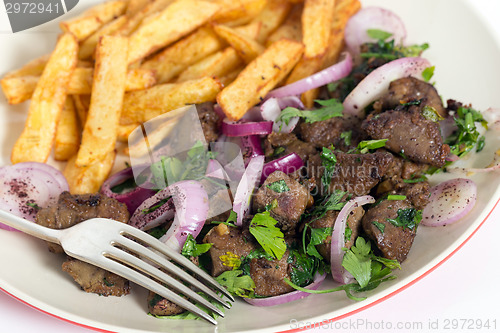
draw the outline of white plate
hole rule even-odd
[[[48,253],[44,243],[18,233],[0,231],[0,245],[5,251],[0,251],[0,288],[27,303],[48,313],[85,326],[104,330],[124,332],[175,332],[179,330],[186,332],[213,332],[215,328],[202,322],[172,321],[158,320],[146,315],[145,292],[134,285],[131,295],[121,298],[106,298],[84,293],[75,285],[71,278],[59,269],[63,258]],[[439,92],[444,99],[453,98],[468,103],[479,109],[500,105],[499,85],[500,66],[496,60],[500,55],[498,44],[481,20],[464,1],[453,1],[441,0],[409,1],[387,0],[365,0],[364,4],[379,4],[399,13],[406,23],[410,41],[418,43],[429,42],[432,47],[424,54],[436,67],[435,81]],[[319,322],[326,318],[337,319],[374,304],[398,292],[428,273],[457,250],[474,232],[481,225],[500,197],[500,177],[493,175],[479,175],[473,177],[479,188],[478,203],[468,217],[454,225],[443,228],[430,228],[420,227],[413,248],[401,271],[397,273],[398,279],[385,284],[370,294],[366,301],[355,303],[347,299],[342,293],[310,297],[301,301],[271,308],[257,308],[238,301],[227,314],[226,319],[221,319],[216,332],[255,331],[280,331],[290,329],[290,318],[300,321]],[[56,21],[20,34],[0,34],[0,45],[4,46],[0,64],[0,75],[11,69],[16,68],[37,56],[50,52],[54,45],[57,32]],[[0,103],[0,164],[9,164],[10,151],[22,128],[27,105],[12,107],[7,105],[2,96]],[[498,137],[493,140],[475,163],[483,167],[490,159],[494,147],[499,147]],[[79,11],[97,1],[87,0],[74,10]]]

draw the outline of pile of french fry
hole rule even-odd
[[[344,29],[347,21],[360,7],[359,0],[112,0],[93,7],[76,18],[60,23],[62,32],[52,54],[33,60],[20,69],[7,73],[0,82],[7,100],[11,105],[31,100],[24,130],[13,148],[11,158],[12,163],[31,161],[46,162],[52,152],[56,160],[67,162],[64,172],[73,194],[97,192],[109,174],[115,161],[117,141],[127,142],[128,135],[138,126],[160,115],[186,105],[216,101],[230,120],[238,120],[252,107],[260,102],[275,87],[299,80],[334,64],[343,48]],[[307,107],[311,108],[318,93],[316,89],[303,94],[302,99]]]

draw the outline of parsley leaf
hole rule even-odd
[[[393,36],[393,34],[388,32],[377,29],[368,29],[366,32],[369,37],[373,39],[380,40],[385,40]]]
[[[374,150],[380,148],[385,147],[385,145],[388,140],[389,139],[381,139],[379,140],[370,140],[362,141],[358,144],[357,151],[361,154],[365,154],[369,152],[370,150]]]
[[[279,260],[281,259],[287,248],[282,231],[276,226],[277,221],[270,216],[270,211],[256,214],[250,223],[249,230],[251,234],[255,237],[258,242],[268,254]]]
[[[241,270],[232,270],[224,272],[214,279],[218,282],[228,290],[232,294],[242,297],[253,298],[255,289],[255,284],[249,275],[242,275],[243,271]]]
[[[281,180],[268,184],[267,187],[277,193],[281,193],[290,191],[290,189],[286,183],[285,180],[281,179]]]
[[[188,258],[191,257],[196,257],[204,253],[208,252],[212,245],[211,243],[201,244],[197,244],[197,243],[194,237],[190,234],[189,234],[185,242],[181,251],[181,254]]]
[[[341,133],[340,137],[342,140],[343,138],[346,145],[346,146],[350,146],[351,144],[352,135],[352,131],[350,130],[351,131],[346,131]]]
[[[422,218],[422,211],[414,208],[409,208],[405,209],[398,209],[398,215],[396,219],[387,219],[387,221],[397,227],[407,228],[413,230],[417,227],[420,222]]]
[[[378,229],[379,229],[381,233],[384,233],[385,229],[385,225],[384,224],[377,221],[372,221],[372,224],[376,226],[377,228]]]
[[[327,188],[328,188],[335,170],[335,168],[337,161],[336,156],[334,153],[333,149],[331,149],[323,147],[322,154],[321,152],[320,157],[322,161],[322,165],[324,168],[324,172],[321,178],[322,179],[322,183],[326,189]]]
[[[274,122],[282,122],[288,125],[291,119],[295,117],[299,117],[304,119],[306,123],[312,123],[325,120],[336,117],[343,117],[343,105],[336,99],[331,99],[329,100],[316,100],[315,102],[321,105],[323,107],[315,110],[300,110],[296,108],[290,107],[285,108],[281,113],[279,117]]]
[[[292,269],[290,273],[291,281],[295,284],[300,286],[304,286],[309,284],[314,280],[314,276],[322,259],[319,260],[314,257],[310,257],[306,254],[294,249],[290,251],[290,254],[286,262],[291,265]]]
[[[212,221],[211,224],[224,224],[228,226],[234,227],[238,227],[234,224],[237,220],[237,213],[232,210],[231,210],[229,216],[225,222],[219,221]]]
[[[309,226],[310,232],[310,238],[309,242],[306,247],[305,251],[308,255],[313,256],[323,261],[323,258],[316,249],[316,245],[322,244],[326,239],[332,235],[333,229],[332,227],[318,228],[310,228]],[[306,229],[308,226],[306,224]]]
[[[479,112],[471,108],[459,107],[455,116],[455,122],[458,128],[458,130],[448,137],[444,142],[450,146],[450,153],[461,157],[465,155],[475,147],[479,151],[484,148],[484,140],[478,131],[475,124],[476,122],[480,122],[487,129],[487,123]]]
[[[365,241],[362,237],[358,237],[354,246],[349,250],[345,253],[342,263],[342,265],[348,272],[352,274],[361,287],[362,288],[366,287],[371,277],[371,258],[370,254],[371,250],[371,246],[370,243]]]

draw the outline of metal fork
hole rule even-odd
[[[155,238],[146,233],[126,224],[109,219],[99,218],[89,219],[69,228],[59,230],[47,228],[4,211],[0,211],[0,222],[41,239],[61,245],[66,253],[70,256],[102,268],[125,278],[165,298],[215,325],[217,321],[211,316],[196,305],[197,303],[210,311],[223,317],[224,313],[209,301],[185,284],[185,282],[204,294],[210,299],[229,309],[231,303],[215,293],[212,289],[221,293],[230,300],[235,301],[230,293],[209,275],[185,257],[171,249]]]

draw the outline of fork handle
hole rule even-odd
[[[60,231],[55,229],[51,229],[37,224],[2,210],[0,210],[0,222],[5,224],[18,230],[36,237],[47,241],[55,243],[60,244],[59,237]]]

